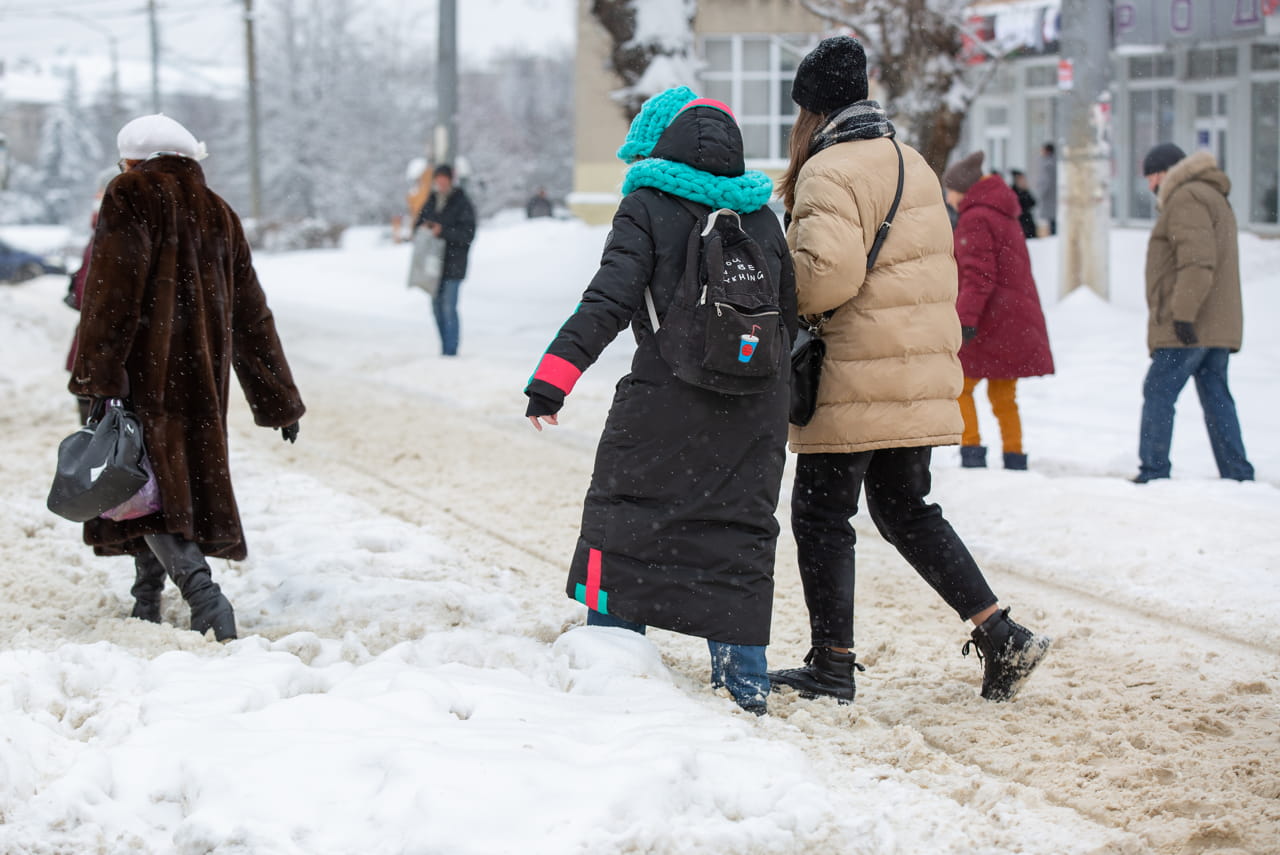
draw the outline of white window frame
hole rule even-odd
[[[816,44],[816,37],[809,34],[736,33],[732,34],[703,34],[699,40],[699,54],[705,61],[707,41],[729,41],[732,67],[728,70],[704,67],[699,76],[702,82],[728,83],[731,94],[729,102],[741,126],[766,127],[769,150],[762,155],[748,151],[746,161],[747,168],[764,169],[783,169],[788,163],[787,145],[782,137],[782,129],[793,124],[797,110],[787,97],[784,103],[781,85],[794,79],[794,70],[782,70],[782,60],[785,52],[791,53],[796,63]],[[744,101],[743,84],[747,81],[768,83],[769,103],[767,115],[745,115],[740,108]],[[745,71],[743,67],[744,43],[748,40],[757,41],[768,40],[770,49],[768,70],[763,71]]]

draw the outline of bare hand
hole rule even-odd
[[[558,425],[558,416],[555,414],[544,416],[529,416],[528,418],[535,428],[540,432],[543,430],[542,423],[544,421],[548,424],[553,426]]]
[[[431,223],[430,227],[432,234],[436,237],[440,237],[442,232],[442,226],[438,223]]]

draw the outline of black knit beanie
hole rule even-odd
[[[797,69],[791,94],[794,102],[802,108],[824,116],[853,103],[867,99],[868,87],[866,55],[860,42],[848,36],[826,38],[802,60]]]
[[[1147,176],[1166,171],[1186,157],[1185,152],[1174,143],[1160,143],[1150,149],[1144,158],[1142,166],[1143,175]]]

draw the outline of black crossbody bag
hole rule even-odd
[[[802,427],[810,422],[816,410],[819,383],[826,350],[822,335],[822,327],[836,313],[834,309],[823,313],[815,322],[800,318],[800,327],[791,351],[791,381],[789,419],[791,424]],[[873,268],[883,243],[887,237],[901,200],[904,181],[904,165],[900,145],[890,136],[898,156],[898,178],[895,196],[885,220],[880,226],[867,257],[867,272]]]

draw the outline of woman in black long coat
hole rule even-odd
[[[588,624],[618,626],[642,632],[647,624],[708,639],[711,651],[713,684],[726,686],[740,707],[762,715],[769,690],[764,651],[769,639],[777,523],[774,517],[785,459],[789,386],[785,369],[762,391],[738,396],[709,390],[679,380],[658,349],[644,293],[651,292],[656,317],[665,318],[684,271],[689,237],[701,213],[725,207],[740,213],[742,228],[762,249],[786,333],[781,344],[786,354],[796,326],[794,279],[788,250],[776,215],[766,207],[773,185],[763,173],[745,170],[741,134],[729,108],[682,87],[651,97],[633,123],[619,156],[631,164],[598,273],[547,351],[526,390],[529,416],[536,427],[557,423],[557,413],[579,376],[629,323],[638,342],[631,370],[619,383],[600,443],[567,585],[567,595],[589,606]]]

